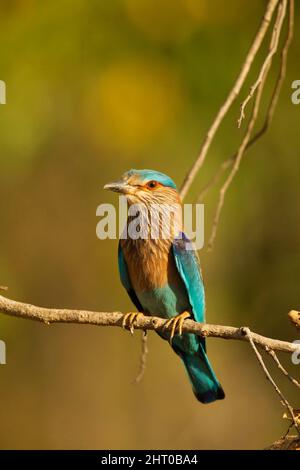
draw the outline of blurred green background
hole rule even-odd
[[[118,177],[129,168],[152,168],[168,173],[180,184],[196,156],[205,132],[235,79],[257,27],[266,3],[261,0],[113,0],[12,0],[1,2],[0,31],[0,78],[7,84],[7,104],[0,107],[0,199],[1,219],[0,242],[0,283],[9,287],[10,298],[45,306],[128,311],[133,308],[119,282],[117,267],[117,240],[101,241],[96,238],[96,207],[103,202],[116,202],[116,198],[102,190],[104,184]],[[227,395],[223,402],[204,407],[196,401],[180,361],[166,344],[153,333],[148,334],[150,352],[145,378],[139,386],[131,385],[139,365],[140,333],[131,336],[119,329],[64,325],[47,326],[0,315],[0,338],[7,343],[7,365],[0,366],[1,396],[0,448],[48,448],[172,449],[262,448],[281,436],[287,426],[281,418],[283,410],[274,391],[267,382],[250,348],[239,342],[208,339],[209,354]],[[288,72],[272,127],[267,134],[245,157],[238,175],[228,194],[213,253],[200,252],[207,293],[207,317],[210,323],[245,325],[265,335],[290,340],[298,339],[287,318],[290,308],[299,308],[300,244],[299,126],[300,108],[291,103],[291,82],[299,78],[300,39],[297,30],[289,55]],[[201,188],[215,172],[219,163],[235,151],[243,133],[236,125],[240,102],[255,78],[262,58],[260,54],[241,96],[228,116],[186,201],[192,202]],[[216,187],[205,201],[207,240],[217,199]],[[276,378],[293,403],[299,408],[299,396],[270,363]],[[266,99],[270,97],[279,62],[276,57],[266,92]],[[300,366],[292,366],[290,356],[282,358],[293,374],[299,378]]]

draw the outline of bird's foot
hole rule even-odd
[[[168,320],[164,327],[166,329],[171,329],[171,331],[169,341],[171,345],[174,336],[176,332],[176,327],[177,329],[177,334],[182,335],[182,327],[185,320],[191,316],[189,312],[186,311]]]
[[[139,316],[143,316],[143,314],[139,312],[132,312],[125,314],[122,321],[122,325],[123,329],[127,329],[131,332],[132,336],[134,332],[134,325],[137,320],[137,319]]]

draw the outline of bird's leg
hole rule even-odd
[[[129,329],[132,335],[134,332],[134,324],[139,316],[143,316],[143,314],[139,312],[131,312],[126,314],[125,314],[122,321],[122,325],[123,329]]]
[[[171,330],[169,342],[172,344],[172,340],[175,334],[176,330],[177,327],[178,329],[178,333],[181,337],[182,333],[182,327],[185,320],[191,316],[189,312],[186,311],[168,320],[164,327],[166,329],[170,328]]]

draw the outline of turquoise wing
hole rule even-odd
[[[185,334],[190,338],[195,338],[190,342],[191,346],[188,351],[184,346],[184,337],[174,339],[173,349],[182,358],[193,387],[193,390],[198,400],[204,403],[210,403],[214,401],[225,397],[224,392],[214,372],[206,354],[205,339],[189,334]],[[190,241],[183,232],[180,238],[175,239],[173,243],[173,252],[177,269],[185,286],[189,300],[194,319],[198,322],[205,322],[205,299],[204,286],[199,261],[197,254],[192,248]],[[195,349],[195,342],[199,345]]]
[[[192,247],[191,242],[183,232],[180,238],[176,238],[173,242],[173,253],[177,269],[185,285],[195,321],[200,322],[205,322],[205,296],[204,287],[198,255]]]
[[[132,286],[130,279],[126,262],[121,245],[120,241],[119,243],[118,250],[118,264],[121,283],[126,290],[131,300],[136,307],[139,312],[144,312],[143,308]]]

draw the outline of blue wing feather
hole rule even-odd
[[[205,299],[204,286],[198,257],[196,252],[192,249],[191,242],[185,234],[181,233],[179,238],[176,238],[173,243],[173,252],[177,269],[184,283],[192,310],[194,318],[197,322],[205,322]],[[193,386],[193,389],[197,399],[204,403],[209,403],[218,399],[224,398],[224,392],[213,370],[206,354],[206,344],[204,338],[194,337],[199,346],[196,350],[186,351],[182,351],[180,345],[180,338],[177,342],[174,349],[179,354],[183,361]]]
[[[119,271],[121,282],[123,286],[126,290],[131,300],[136,307],[139,312],[144,312],[143,308],[132,286],[129,275],[128,270],[126,263],[121,245],[120,241],[119,243],[118,250],[118,261]]]
[[[183,232],[180,238],[176,238],[173,243],[173,252],[177,269],[186,288],[188,294],[190,305],[191,305],[195,321],[200,322],[205,322],[205,299],[204,286],[199,261],[197,254],[193,249],[191,251],[191,242]]]

